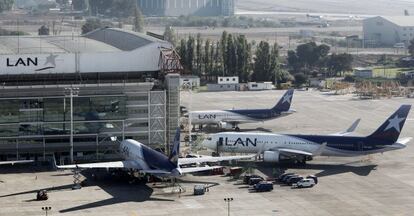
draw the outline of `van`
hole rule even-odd
[[[272,191],[273,189],[273,183],[268,181],[262,181],[254,185],[254,190],[256,190],[258,192],[263,192]]]
[[[295,184],[294,183],[293,187],[304,188],[313,187],[315,184],[314,180],[311,178],[307,179],[303,179],[299,181]]]
[[[260,178],[250,178],[248,184],[251,185],[251,186],[256,184],[264,180],[261,176]]]

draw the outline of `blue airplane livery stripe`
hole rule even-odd
[[[271,119],[279,117],[283,111],[284,112],[289,111],[294,91],[293,89],[289,89],[278,102],[273,108],[269,109],[255,109],[233,110],[224,110],[226,111],[245,116],[252,119],[261,120]]]
[[[167,156],[162,153],[152,149],[146,146],[142,145],[142,152],[145,159],[145,162],[153,169],[160,169],[166,171],[170,171],[170,172],[176,168],[177,168],[175,164],[170,161]]]
[[[369,151],[382,149],[388,146],[394,144],[387,141],[368,138],[369,137],[362,137],[340,136],[332,136],[310,135],[285,135],[303,140],[304,143],[309,142],[316,143],[321,145],[326,142],[328,147],[341,150],[354,151]]]
[[[382,149],[388,146],[392,145],[397,141],[403,127],[406,119],[411,108],[411,105],[402,105],[399,109],[388,118],[374,133],[369,136],[365,137],[345,136],[337,136],[315,135],[285,135],[297,138],[302,139],[305,143],[308,141],[322,145],[323,143],[327,143],[327,147],[343,150],[354,151],[369,151]]]

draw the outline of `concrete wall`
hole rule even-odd
[[[207,84],[207,87],[208,91],[238,91],[239,89],[239,84]]]

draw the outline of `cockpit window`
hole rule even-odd
[[[211,141],[213,139],[211,137],[207,137],[207,140]]]

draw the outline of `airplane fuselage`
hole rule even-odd
[[[120,143],[120,151],[125,160],[135,164],[138,167],[143,170],[157,169],[166,171],[167,172],[173,172],[177,167],[169,160],[167,156],[162,153],[152,149],[132,139],[128,139]]]
[[[235,133],[229,132],[227,133],[220,133],[209,136],[203,143],[204,146],[212,150],[217,150],[221,152],[250,153],[262,153],[265,151],[277,151],[277,149],[290,149],[309,152],[316,152],[324,142],[326,146],[321,153],[322,156],[354,156],[371,154],[404,148],[406,145],[399,144],[387,145],[381,140],[376,140],[363,137],[333,136],[305,135],[290,135],[263,133]]]
[[[192,124],[218,124],[222,122],[248,123],[257,122],[262,122],[266,120],[270,120],[290,114],[294,112],[276,112],[270,109],[247,109],[245,110],[218,110],[196,111],[190,112],[189,115]]]

